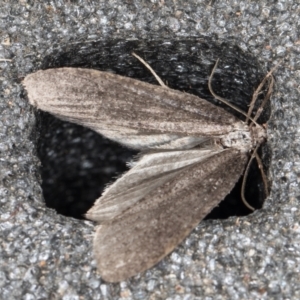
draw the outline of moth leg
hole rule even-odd
[[[267,93],[262,102],[256,114],[253,118],[253,120],[257,120],[261,114],[265,105],[270,98],[273,91],[274,81],[273,73],[278,67],[282,62],[282,59],[268,72],[255,91],[254,91],[247,115],[246,123],[249,119],[251,120],[250,116],[253,110],[255,102],[258,96],[267,80],[270,80]],[[259,168],[261,173],[264,186],[265,194],[267,196],[269,192],[268,181],[265,173],[263,169],[263,165],[261,160],[257,152],[257,146],[252,154],[245,171],[243,179],[242,186],[241,194],[242,200],[246,207],[247,207],[251,210],[255,209],[246,201],[244,194],[246,181],[250,165],[255,156]],[[253,122],[250,126],[251,127],[253,126]]]
[[[270,80],[267,93],[264,99],[263,100],[261,105],[256,114],[253,118],[256,121],[259,117],[262,112],[263,108],[270,97],[273,91],[274,82],[274,78],[272,75],[274,72],[282,62],[283,59],[281,59],[278,64],[277,64],[268,72],[255,91],[254,91],[251,102],[249,106],[247,121],[250,119],[251,119],[250,116],[254,107],[255,101],[256,101],[258,96],[267,80]]]
[[[244,173],[241,190],[241,197],[243,202],[246,207],[253,211],[255,210],[255,208],[251,206],[248,202],[245,197],[245,187],[249,171],[250,166],[254,158],[256,159],[261,174],[265,192],[266,197],[268,196],[269,192],[268,181],[265,173],[263,169],[263,165],[261,160],[258,154],[257,155],[257,151],[260,145],[257,145],[252,154],[247,164],[247,166]]]
[[[133,52],[132,51],[132,55],[138,59],[152,74],[156,79],[161,86],[165,88],[169,88],[169,87],[165,85],[163,81],[161,79],[151,67],[148,63],[139,56]]]
[[[261,160],[258,154],[256,153],[255,152],[255,157],[258,164],[258,166],[260,170],[264,186],[266,198],[269,194],[269,189],[268,180],[266,175],[263,169],[263,165]]]

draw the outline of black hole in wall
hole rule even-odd
[[[72,67],[84,67],[113,72],[124,76],[136,78],[150,83],[157,84],[155,79],[146,68],[130,54],[134,51],[146,60],[169,87],[194,94],[220,105],[210,94],[207,87],[208,77],[217,59],[221,59],[213,81],[213,88],[216,93],[232,102],[245,111],[255,89],[263,78],[265,73],[261,71],[255,60],[249,53],[244,53],[234,45],[234,41],[223,43],[214,43],[206,38],[193,40],[161,42],[157,41],[118,41],[81,44],[69,46],[54,53],[44,59],[42,69],[67,66]],[[61,214],[81,218],[91,206],[95,199],[99,197],[107,184],[114,181],[114,177],[126,170],[125,162],[138,152],[131,151],[104,138],[90,130],[80,126],[61,121],[47,114],[42,113],[40,119],[41,133],[38,151],[42,164],[43,191],[47,206],[54,208]],[[234,215],[244,215],[250,212],[240,200],[240,192],[241,188],[238,184],[226,198],[208,217],[223,218]],[[262,206],[264,197],[261,177],[255,162],[247,179],[246,198],[252,206],[258,208]],[[269,152],[264,148],[261,152],[265,163],[270,156]],[[266,122],[269,112],[268,107],[259,122]],[[244,120],[242,116],[221,104],[224,108]]]
[[[126,163],[138,152],[129,150],[109,140],[104,138],[95,132],[81,126],[62,121],[46,113],[42,113],[41,118],[41,137],[39,142],[38,153],[42,163],[42,187],[45,200],[47,206],[55,209],[60,214],[77,218],[83,218],[85,213],[93,204],[96,199],[100,197],[106,185],[112,181],[114,177],[124,172],[128,169]]]

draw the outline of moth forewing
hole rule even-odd
[[[187,167],[198,163],[209,158],[219,152],[223,151],[222,147],[216,146],[209,149],[195,149],[180,151],[176,150],[160,152],[151,152],[144,154],[130,170],[112,184],[106,188],[101,197],[97,200],[92,208],[88,211],[86,215],[89,219],[100,222],[112,219],[119,215],[126,210],[135,205],[140,201],[148,194],[154,190],[160,188],[165,182],[170,181]]]
[[[237,130],[236,124],[240,122],[235,116],[201,98],[175,90],[169,89],[113,74],[94,70],[69,68],[53,69],[36,72],[25,77],[24,84],[27,90],[30,103],[40,109],[51,113],[64,120],[77,123],[90,128],[114,140],[133,148],[143,149],[148,148],[165,148],[172,141],[188,137],[196,138],[218,136]]]
[[[94,251],[96,255],[97,265],[103,279],[110,282],[118,282],[126,279],[153,266],[174,249],[195,227],[228,193],[233,187],[244,170],[247,159],[247,155],[235,149],[227,149],[216,153],[209,158],[185,167],[172,178],[167,180],[158,188],[154,189],[142,198],[138,204],[132,206],[112,220],[102,223],[96,231],[94,242]],[[182,155],[178,160],[186,160],[188,153],[182,150]]]

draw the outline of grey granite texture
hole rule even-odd
[[[0,1],[0,30],[1,34],[0,55],[1,84],[0,117],[0,200],[1,204],[0,299],[202,299],[300,299],[300,275],[299,176],[299,124],[300,38],[299,3],[295,1],[102,1],[23,1]],[[276,72],[276,87],[271,100],[272,113],[268,125],[268,143],[271,150],[269,177],[272,182],[272,188],[263,208],[246,217],[203,221],[179,247],[154,268],[127,281],[116,284],[108,284],[101,280],[92,257],[91,246],[94,229],[94,223],[60,215],[46,206],[42,194],[40,160],[37,155],[38,141],[43,139],[43,118],[28,104],[21,82],[25,75],[41,68],[65,65],[94,67],[93,54],[100,53],[102,58],[109,56],[117,60],[113,53],[128,55],[129,51],[141,47],[143,54],[147,52],[141,41],[145,40],[158,47],[158,41],[180,41],[180,45],[190,45],[183,49],[184,53],[193,50],[189,38],[196,45],[213,41],[217,44],[226,41],[249,53],[261,67],[261,71],[268,69],[283,57],[284,61]],[[125,41],[134,40],[140,41],[131,48],[121,46],[95,49],[100,44],[117,40]],[[54,127],[51,136],[59,135],[58,127]],[[218,57],[218,51],[207,60],[211,62]],[[122,56],[118,57],[117,65],[122,65]],[[71,154],[62,146],[66,158]],[[120,155],[116,154],[111,160],[116,161]],[[76,145],[77,139],[72,136],[71,140]],[[82,140],[89,140],[88,132]],[[85,53],[92,55],[84,60]]]

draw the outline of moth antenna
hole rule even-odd
[[[271,75],[269,85],[267,93],[262,102],[256,113],[256,114],[253,119],[256,120],[258,119],[262,112],[267,102],[270,98],[273,91],[274,83],[274,77],[272,76]],[[253,122],[252,124],[249,126],[252,126]]]
[[[248,111],[247,116],[246,122],[248,122],[252,113],[254,106],[259,94],[261,93],[263,87],[267,80],[269,80],[268,74],[267,74],[253,93],[251,102],[250,102]],[[274,80],[273,81],[273,76],[271,76],[271,81],[268,88],[267,95],[265,96],[263,101],[261,105],[260,106],[261,109],[260,112],[257,112],[253,119],[257,120],[260,115],[262,111],[262,109],[265,105],[271,94],[271,92],[273,88],[273,84]]]
[[[227,105],[233,109],[237,111],[243,115],[247,118],[248,118],[248,114],[247,114],[243,111],[234,105],[230,103],[225,99],[221,97],[216,94],[215,93],[212,88],[211,84],[213,76],[217,67],[219,60],[218,58],[209,77],[208,84],[209,90],[212,95],[218,100]],[[249,118],[250,120],[258,126],[261,126],[255,120],[250,117]]]
[[[165,85],[163,81],[161,79],[151,67],[148,63],[139,56],[133,52],[132,51],[132,55],[138,59],[152,74],[156,79],[161,86],[165,88],[169,88],[169,87]]]

